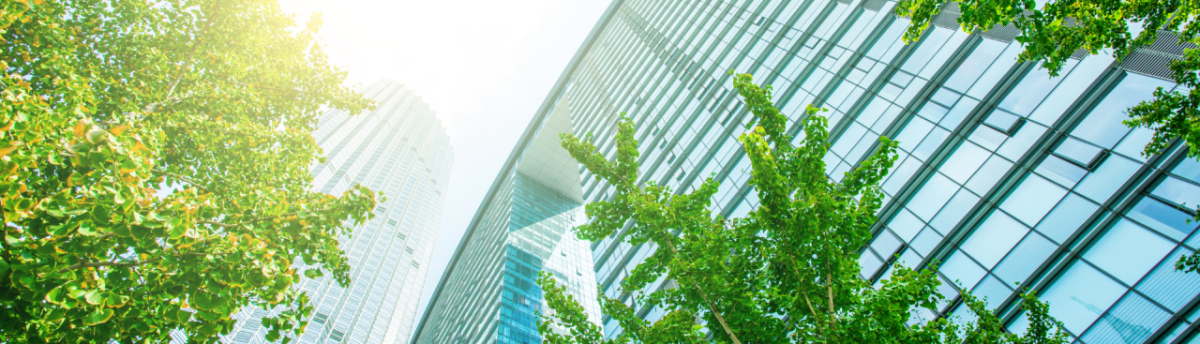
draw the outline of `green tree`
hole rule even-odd
[[[614,340],[605,340],[598,326],[587,321],[581,307],[546,273],[538,280],[551,310],[538,325],[546,343],[706,343],[705,327],[719,343],[956,343],[1063,343],[1067,337],[1056,322],[1047,316],[1047,306],[1027,294],[1022,305],[1032,322],[1024,337],[1006,333],[997,317],[982,302],[965,293],[965,303],[980,318],[962,325],[943,318],[909,326],[911,311],[917,307],[931,308],[944,299],[936,290],[939,283],[933,270],[916,271],[897,265],[892,276],[875,289],[859,275],[858,252],[867,242],[883,196],[877,184],[895,161],[897,142],[882,138],[877,151],[839,184],[826,177],[823,159],[829,147],[826,118],[810,105],[802,122],[803,134],[797,147],[785,132],[787,120],[772,104],[770,87],[763,89],[753,84],[750,75],[737,75],[734,84],[755,118],[740,138],[753,168],[749,182],[758,192],[761,205],[745,218],[729,219],[713,215],[707,207],[719,184],[710,178],[692,193],[674,194],[667,186],[637,184],[637,146],[632,122],[626,119],[619,123],[616,158],[609,160],[600,154],[590,139],[564,134],[563,145],[582,165],[617,189],[613,200],[590,203],[586,207],[590,222],[575,229],[581,239],[600,240],[630,224],[623,239],[633,245],[652,244],[658,249],[630,273],[620,287],[641,305],[654,305],[671,311],[653,324],[638,318],[633,309],[618,300],[600,296],[602,311],[617,320],[625,331]],[[643,289],[663,275],[676,286],[651,292]]]
[[[1043,1],[1041,5],[1034,0],[900,0],[895,13],[913,19],[902,38],[907,42],[916,42],[945,4],[956,3],[962,14],[956,19],[966,33],[1011,24],[1022,32],[1015,39],[1025,45],[1019,56],[1020,61],[1037,61],[1055,77],[1069,57],[1081,50],[1094,54],[1109,48],[1119,61],[1139,49],[1151,45],[1164,31],[1177,36],[1179,44],[1187,44],[1180,59],[1171,61],[1169,67],[1175,82],[1184,87],[1185,91],[1168,91],[1159,86],[1154,93],[1154,98],[1128,109],[1129,118],[1123,122],[1128,126],[1154,129],[1154,135],[1143,151],[1143,156],[1157,154],[1168,148],[1175,139],[1182,139],[1188,146],[1188,158],[1200,158],[1200,49],[1195,48],[1200,42],[1200,3],[1193,1],[1167,0],[1089,0]],[[1177,270],[1200,273],[1200,252],[1177,261]]]
[[[167,341],[170,330],[183,330],[193,342],[213,342],[233,328],[230,316],[245,306],[283,309],[279,316],[263,320],[270,341],[301,333],[313,305],[293,287],[302,274],[314,278],[328,271],[342,286],[348,283],[348,260],[337,246],[337,237],[370,217],[377,195],[359,186],[337,197],[310,191],[310,165],[324,159],[310,134],[324,106],[357,112],[371,106],[366,99],[342,85],[345,73],[330,66],[314,35],[321,24],[318,16],[301,28],[271,0],[176,0],[170,1],[12,0],[0,2],[0,185],[4,240],[0,244],[0,343]]]

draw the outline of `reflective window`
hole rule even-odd
[[[1086,120],[1080,122],[1077,127],[1072,130],[1072,135],[1106,148],[1112,148],[1130,129],[1121,122],[1127,118],[1126,110],[1144,100],[1152,98],[1153,91],[1158,87],[1171,88],[1171,83],[1143,75],[1128,73],[1120,83],[1098,104],[1094,107]]]
[[[1084,258],[1098,266],[1128,285],[1133,285],[1146,273],[1160,261],[1167,252],[1174,248],[1174,244],[1162,237],[1136,224],[1125,219],[1120,219],[1084,254]]]
[[[1066,190],[1037,175],[1031,175],[1014,191],[1006,198],[1001,207],[1023,222],[1031,226],[1036,225],[1066,193]]]
[[[996,211],[984,223],[979,226],[961,246],[961,248],[989,269],[995,266],[1021,239],[1028,232],[1028,228],[1002,212]]]
[[[1126,288],[1083,261],[1076,261],[1044,294],[1040,296],[1041,300],[1049,303],[1049,312],[1052,317],[1063,323],[1065,328],[1075,334],[1082,333],[1124,293]],[[1018,322],[1015,327],[1019,327],[1023,324]],[[1012,330],[1018,334],[1024,331]]]

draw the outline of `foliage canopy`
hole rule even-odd
[[[734,83],[754,117],[740,139],[753,168],[749,184],[759,193],[760,205],[745,218],[731,219],[713,215],[708,208],[719,183],[710,178],[691,193],[674,194],[670,188],[653,183],[639,186],[636,143],[633,124],[628,118],[619,123],[616,155],[611,161],[600,154],[590,137],[582,139],[564,133],[563,145],[576,160],[617,189],[612,199],[587,204],[590,222],[575,229],[581,239],[599,240],[624,230],[622,239],[633,245],[653,245],[656,249],[625,278],[620,287],[638,306],[657,306],[669,312],[653,323],[641,320],[629,304],[600,295],[602,311],[617,320],[623,330],[615,339],[605,339],[598,326],[588,321],[581,308],[550,275],[543,274],[539,281],[551,310],[538,325],[547,343],[706,343],[706,331],[719,343],[956,343],[1064,343],[1067,337],[1057,322],[1047,316],[1047,305],[1026,294],[1022,304],[1032,322],[1027,333],[1021,336],[1006,333],[997,317],[980,301],[964,293],[965,303],[979,318],[961,323],[940,319],[914,324],[911,311],[917,307],[932,308],[944,299],[937,291],[939,282],[933,269],[918,271],[897,265],[894,274],[875,288],[860,276],[859,251],[869,240],[883,194],[877,185],[896,159],[897,142],[882,137],[876,152],[856,169],[847,173],[839,184],[826,177],[823,158],[829,148],[826,120],[815,107],[808,107],[798,145],[786,134],[787,118],[772,105],[770,87],[763,89],[753,84],[750,75],[736,75]],[[665,279],[669,287],[649,289]]]
[[[342,85],[345,73],[331,67],[314,36],[321,24],[318,16],[301,28],[271,0],[175,0],[169,1],[19,0],[0,2],[0,184],[4,240],[0,244],[0,343],[166,341],[171,330],[181,330],[194,342],[213,342],[233,328],[230,316],[245,306],[286,309],[277,317],[264,319],[269,341],[304,331],[301,319],[313,310],[306,296],[291,287],[303,274],[314,278],[328,271],[339,283],[348,284],[348,263],[336,240],[352,226],[369,218],[377,197],[372,191],[357,187],[338,197],[311,191],[309,166],[322,159],[311,135],[319,113],[326,105],[356,113],[370,106],[369,101]]]

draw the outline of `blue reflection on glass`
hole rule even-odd
[[[911,246],[912,250],[908,251],[915,251],[922,255],[926,255],[942,240],[943,236],[931,228],[927,227],[912,241]]]
[[[961,250],[957,250],[938,270],[952,281],[956,281],[962,289],[969,290],[973,288],[985,275],[986,271],[973,261],[965,254]]]
[[[1172,87],[1170,82],[1143,75],[1129,73],[1092,111],[1071,133],[1072,135],[1097,144],[1105,148],[1112,148],[1130,129],[1121,122],[1127,117],[1126,110],[1144,100],[1150,99],[1154,90],[1158,87]]]
[[[1200,203],[1200,187],[1168,175],[1152,192],[1152,194],[1185,207],[1194,208]]]
[[[1055,153],[1072,160],[1083,166],[1088,166],[1102,150],[1102,149],[1082,141],[1069,137],[1054,150]]]
[[[1014,164],[999,156],[993,155],[975,174],[966,184],[967,188],[979,194],[986,194],[1009,170]]]
[[[1087,170],[1054,155],[1049,155],[1039,166],[1036,171],[1047,178],[1067,187],[1072,187],[1086,176]]]
[[[1041,296],[1041,300],[1049,303],[1049,311],[1050,315],[1063,323],[1066,329],[1076,334],[1080,334],[1085,330],[1119,298],[1127,289],[1088,264],[1082,261],[1075,261],[1069,269]]]
[[[952,196],[958,190],[959,186],[949,179],[940,174],[935,174],[907,204],[907,208],[920,218],[928,220],[932,218]]]
[[[1129,293],[1111,310],[1100,318],[1096,323],[1081,339],[1090,343],[1143,343],[1169,318],[1170,314],[1135,293]]]
[[[1174,206],[1168,205],[1149,197],[1145,197],[1134,206],[1126,216],[1162,233],[1176,240],[1182,240],[1194,231],[1196,227],[1196,223],[1188,223],[1192,216],[1180,210]]]
[[[1084,258],[1093,263],[1115,277],[1129,285],[1135,284],[1145,273],[1158,264],[1161,259],[1175,247],[1174,243],[1126,219],[1122,218],[1084,254]]]
[[[1031,226],[1036,225],[1068,191],[1037,175],[1030,175],[1024,182],[1006,198],[1001,207],[1018,219]]]
[[[975,230],[960,247],[986,267],[990,269],[996,265],[1025,235],[1029,231],[1028,227],[1021,224],[1003,212],[997,211],[991,214],[988,219]]]
[[[1189,157],[1184,157],[1182,160],[1171,172],[1177,175],[1189,179],[1193,181],[1200,182],[1200,161]]]

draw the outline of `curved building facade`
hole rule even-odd
[[[986,298],[1013,332],[1021,332],[1025,323],[1017,294],[1029,287],[1050,303],[1050,311],[1079,343],[1186,343],[1200,333],[1200,275],[1174,271],[1174,262],[1200,248],[1200,234],[1191,218],[1200,199],[1200,163],[1186,157],[1187,148],[1179,141],[1160,155],[1139,154],[1153,132],[1122,125],[1126,108],[1151,98],[1155,88],[1176,89],[1166,64],[1179,58],[1184,48],[1170,33],[1119,61],[1108,55],[1076,54],[1056,77],[1032,62],[1017,62],[1019,32],[1010,26],[966,34],[957,25],[958,8],[947,4],[918,42],[906,45],[900,38],[909,21],[894,14],[894,0],[614,0],[545,100],[516,150],[523,151],[550,121],[561,100],[569,98],[571,133],[594,133],[600,150],[611,155],[617,117],[623,111],[636,122],[643,182],[653,181],[684,192],[711,176],[722,183],[712,206],[725,216],[743,216],[757,205],[756,192],[747,184],[750,166],[737,139],[751,116],[732,88],[730,70],[753,74],[757,83],[772,85],[776,106],[790,118],[792,134],[808,103],[828,109],[831,148],[825,159],[828,176],[837,180],[875,151],[880,135],[900,141],[900,158],[882,185],[886,197],[871,243],[862,252],[863,277],[873,282],[888,278],[893,263],[922,268],[939,261],[946,303],[915,311],[917,319],[970,316],[959,295],[966,290]],[[632,247],[618,236],[589,244],[599,291],[612,298],[629,299],[618,287],[630,270],[656,249],[651,243]],[[582,203],[611,197],[612,188],[583,171],[579,177]],[[638,313],[651,321],[664,314],[660,308],[640,307]],[[621,326],[602,316],[606,336],[619,335]],[[427,313],[419,334],[423,342],[435,313]],[[651,288],[670,287],[669,281],[660,281]]]

